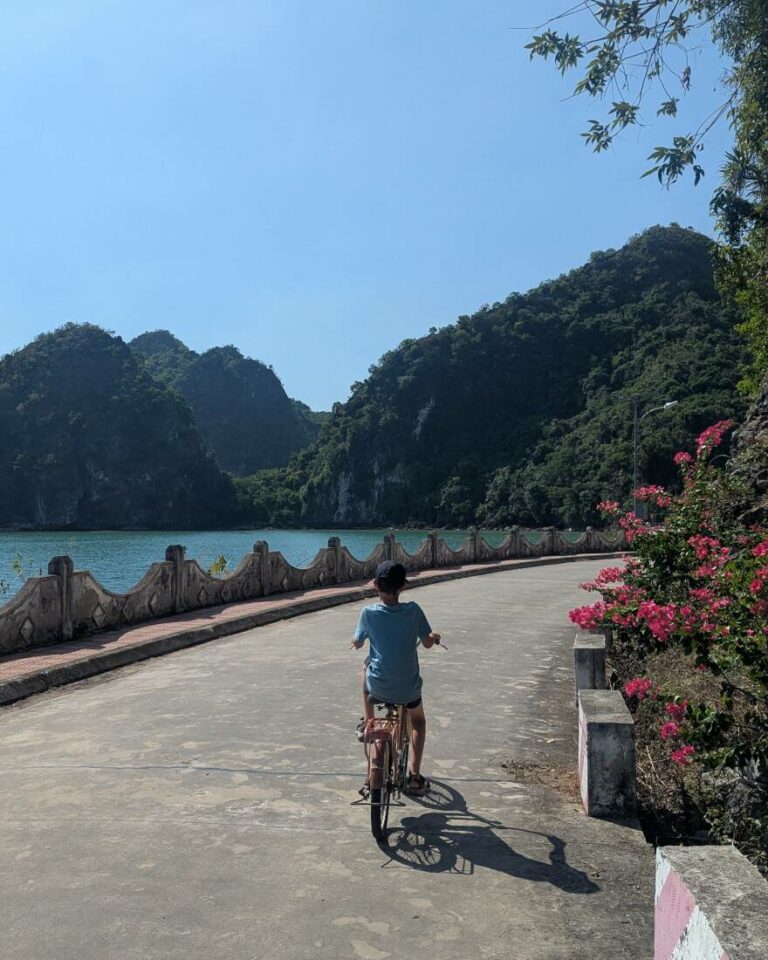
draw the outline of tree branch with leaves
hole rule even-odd
[[[677,117],[680,100],[696,83],[690,55],[700,43],[713,43],[723,56],[723,74],[712,108],[695,129],[678,132],[669,143],[655,147],[648,158],[652,165],[643,173],[669,187],[689,171],[697,185],[705,174],[700,155],[710,131],[720,122],[728,122],[734,138],[710,205],[724,242],[717,255],[719,286],[741,307],[742,327],[754,358],[742,386],[753,394],[768,371],[768,0],[582,0],[542,25],[527,46],[531,57],[551,60],[562,74],[581,71],[572,95],[586,95],[607,105],[603,118],[591,119],[582,136],[595,153],[607,150],[625,129],[644,124],[643,109],[651,103],[656,116]],[[584,20],[590,34],[562,32],[561,24]]]

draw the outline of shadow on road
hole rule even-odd
[[[565,857],[565,842],[557,836],[509,826],[474,813],[468,809],[465,799],[458,791],[444,783],[433,781],[430,793],[414,800],[427,810],[419,816],[404,817],[399,826],[391,830],[380,846],[390,859],[387,864],[394,862],[427,872],[446,872],[471,876],[479,866],[533,882],[547,882],[569,893],[588,894],[597,892],[600,888],[586,873],[570,866]],[[496,833],[501,832],[545,838],[550,845],[547,861],[535,859],[518,852]]]

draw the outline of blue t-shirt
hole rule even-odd
[[[422,684],[417,653],[417,640],[425,638],[431,633],[431,628],[420,606],[414,602],[400,603],[390,606],[380,602],[362,609],[354,635],[356,641],[368,639],[370,643],[370,659],[367,672],[367,686],[370,693],[378,699],[394,703],[408,703],[420,698]]]

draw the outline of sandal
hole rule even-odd
[[[368,779],[366,779],[361,787],[358,791],[359,795],[364,799],[368,799],[370,795],[370,785]]]
[[[430,783],[422,775],[418,774],[409,773],[405,784],[404,791],[407,795],[419,796],[425,794],[430,787]]]

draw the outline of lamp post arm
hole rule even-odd
[[[665,405],[661,405],[653,408],[647,411],[640,416],[639,421],[640,422],[650,415],[656,412],[666,409],[667,405],[666,403]]]

